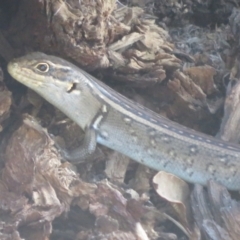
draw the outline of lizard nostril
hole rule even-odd
[[[18,66],[18,63],[15,62],[11,65],[15,68],[19,67]]]

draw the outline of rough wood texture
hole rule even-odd
[[[93,74],[123,94],[161,114],[192,128],[214,135],[218,131],[221,118],[220,114],[225,97],[224,78],[239,80],[239,9],[240,1],[166,0],[162,1],[144,0],[139,1],[133,0],[119,2],[112,0],[20,0],[2,0],[0,4],[0,43],[1,66],[4,71],[6,63],[13,55],[18,56],[34,50],[57,55],[69,60]],[[5,78],[8,87],[0,81],[1,166],[0,201],[1,216],[0,227],[0,239],[7,239],[162,239],[170,240],[181,239],[213,239],[236,240],[240,238],[240,217],[239,194],[231,195],[222,187],[214,183],[209,183],[207,190],[198,185],[189,190],[191,197],[191,208],[186,210],[192,220],[189,225],[183,221],[186,211],[180,217],[171,201],[162,200],[153,190],[151,180],[155,172],[138,165],[102,147],[98,157],[76,167],[61,161],[61,157],[53,145],[52,135],[56,136],[54,140],[70,149],[79,144],[82,138],[82,131],[57,110],[31,93],[26,94],[24,88],[11,79]],[[238,112],[234,106],[234,101],[228,99],[223,124],[232,119]],[[228,139],[237,138],[233,129],[227,131]],[[20,117],[23,112],[31,112],[34,118],[24,116],[24,122]],[[9,114],[11,105],[13,115]],[[40,120],[41,126],[35,120]],[[110,182],[104,180],[107,176]]]

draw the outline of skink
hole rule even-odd
[[[240,190],[240,146],[228,143],[184,127],[167,119],[128,99],[118,93],[100,81],[74,65],[60,58],[54,56],[50,56],[39,52],[35,52],[13,60],[8,65],[8,70],[11,76],[36,92],[64,113],[84,130],[87,139],[84,143],[90,143],[89,152],[95,151],[96,142],[128,156],[134,160],[151,168],[158,170],[163,170],[172,173],[189,182],[206,185],[207,181],[211,179],[215,180],[232,190]]]

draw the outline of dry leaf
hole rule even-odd
[[[190,195],[188,184],[179,178],[174,175],[164,172],[161,171],[156,174],[153,179],[154,186],[156,191],[159,195],[160,196],[168,201],[172,206],[175,209],[179,222],[180,220],[180,224],[177,224],[178,228],[181,224],[181,228],[187,234],[190,239],[198,239],[198,229],[196,229],[193,223],[191,218]],[[176,221],[173,222],[176,223]]]

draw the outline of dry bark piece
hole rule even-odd
[[[3,81],[4,78],[3,73],[1,67],[0,69],[0,124],[2,124],[4,120],[5,120],[9,117],[10,113],[10,109],[12,102],[12,95],[10,91],[8,90]],[[3,127],[4,126],[0,125],[0,132],[2,131]]]
[[[53,31],[56,35],[56,40],[66,54],[77,61],[84,66],[105,67],[109,67],[109,61],[107,56],[105,44],[109,39],[108,34],[114,27],[109,25],[110,16],[115,7],[115,1],[111,0],[94,2],[90,1],[82,1],[77,7],[72,5],[72,2],[68,3],[61,0],[59,1],[47,1],[48,15],[52,15],[51,23]],[[94,44],[89,45],[89,41]]]
[[[19,196],[19,195],[13,192],[9,192],[9,191],[4,183],[4,182],[1,181],[0,184],[0,207],[2,211],[10,212],[14,214],[19,211],[20,211],[23,206],[27,204],[27,198],[23,196]]]
[[[170,88],[186,101],[189,102],[191,98],[191,102],[200,105],[205,105],[206,97],[206,95],[200,87],[196,84],[187,76],[179,71],[176,71],[174,75],[174,79],[168,83],[169,88]]]
[[[68,211],[73,200],[80,196],[86,196],[95,191],[95,185],[82,182],[79,178],[73,167],[69,164],[62,164],[58,153],[54,147],[52,141],[45,130],[38,125],[33,118],[25,115],[23,123],[12,135],[9,140],[6,148],[5,157],[6,164],[2,172],[2,179],[8,190],[19,197],[19,202],[22,197],[24,202],[16,213],[12,210],[17,207],[7,206],[13,211],[11,217],[16,226],[22,225],[26,227],[41,229],[44,236],[48,236],[51,232],[51,225],[53,220],[64,212]],[[24,194],[28,196],[29,200],[23,198]]]
[[[202,226],[203,224],[203,235],[207,238],[205,239],[218,240],[233,240],[223,228],[222,228],[213,221],[209,220],[204,220]]]
[[[139,41],[139,40],[143,40],[145,36],[141,33],[133,32],[134,33],[129,33],[131,34],[125,36],[120,40],[110,45],[109,44],[108,50],[110,51],[114,51],[123,50],[130,45],[131,45]]]
[[[109,159],[106,164],[105,170],[106,176],[114,182],[119,184],[124,183],[125,176],[126,172],[130,159],[122,154],[115,151],[111,151],[108,155],[108,159]],[[117,172],[116,170],[117,168]]]
[[[90,194],[87,209],[95,216],[95,220],[91,226],[96,225],[95,229],[89,232],[88,229],[80,231],[78,235],[85,239],[83,236],[94,236],[98,239],[101,239],[105,237],[105,239],[121,239],[121,237],[127,236],[131,239],[158,239],[159,235],[158,233],[154,232],[153,228],[157,218],[159,218],[159,214],[156,214],[156,210],[152,207],[144,207],[145,203],[150,199],[146,197],[141,197],[135,192],[130,190],[124,191],[116,186],[105,180],[97,183],[96,193]],[[123,197],[128,195],[128,198]],[[82,200],[80,198],[79,201],[77,204]]]
[[[240,233],[240,225],[239,221],[240,211],[240,205],[237,201],[232,199],[226,188],[212,181],[210,181],[208,185],[208,193],[204,190],[202,186],[196,184],[191,196],[191,202],[194,218],[198,226],[201,230],[206,239],[228,239],[235,240],[239,239]]]
[[[99,225],[101,234],[107,233],[104,235],[108,239],[108,233],[113,226],[115,230],[112,236],[131,234],[134,239],[148,239],[147,234],[140,223],[140,219],[144,213],[145,209],[141,200],[133,200],[124,198],[120,191],[115,187],[106,181],[97,184],[97,189],[95,193],[91,195],[89,207],[89,211],[96,216],[96,222],[107,221],[111,221],[111,224],[108,225],[102,224]],[[134,204],[131,202],[134,201]],[[111,240],[111,234],[110,237]]]
[[[198,66],[196,67],[191,67],[184,70],[183,72],[191,78],[194,83],[201,87],[201,88],[205,94],[209,95],[216,91],[216,87],[214,83],[214,78],[213,78],[216,73],[216,71],[213,67],[209,66]]]
[[[229,18],[229,24],[231,28],[232,33],[233,33],[238,45],[240,44],[239,39],[239,33],[240,25],[239,27],[240,17],[240,12],[238,8],[234,8],[230,17]]]
[[[225,101],[224,110],[224,114],[219,132],[218,131],[217,137],[221,138],[223,140],[235,143],[239,143],[240,137],[240,103],[239,99],[240,93],[240,82],[238,81],[237,81],[235,86],[232,88]]]
[[[129,182],[129,186],[137,191],[141,194],[149,192],[151,188],[150,181],[153,175],[153,170],[152,170],[147,167],[143,165],[139,165],[135,174],[134,178]]]
[[[169,110],[173,116],[179,114],[181,118],[182,116],[182,112],[185,112],[185,114],[189,114],[191,116],[189,113],[194,112],[199,114],[199,117],[201,114],[205,115],[209,114],[210,112],[208,108],[207,100],[207,96],[206,95],[201,88],[201,87],[194,83],[190,77],[179,71],[175,71],[174,76],[173,74],[173,79],[168,82],[167,86],[172,93],[174,97],[174,103],[169,106]],[[208,113],[207,113],[206,109],[208,109]],[[194,116],[191,117],[194,118]]]
[[[201,87],[197,83],[196,77],[194,80],[184,73],[179,70],[175,71],[171,80],[167,84],[168,89],[165,94],[170,96],[170,103],[168,107],[166,108],[167,116],[172,119],[178,119],[177,121],[191,128],[196,128],[197,125],[192,125],[198,121],[213,121],[214,115],[213,115],[221,106],[222,102],[221,98],[213,102],[209,101],[206,94]],[[209,84],[213,86],[210,91],[215,91],[216,89],[212,83]],[[197,78],[202,80],[202,76],[199,75]],[[206,131],[206,129],[200,129],[202,131]],[[211,130],[213,130],[212,127],[211,125]],[[182,115],[184,111],[184,116]]]
[[[12,226],[7,225],[4,223],[0,222],[0,234],[1,240],[26,240],[23,238],[21,238],[19,232],[15,230],[14,231],[10,231],[10,227]],[[5,230],[7,229],[8,231]]]
[[[170,53],[174,50],[174,46],[170,41],[167,31],[155,24],[155,20],[147,19],[143,9],[136,7],[130,8],[125,6],[121,7],[117,5],[115,0],[97,1],[83,0],[80,5],[78,0],[71,1],[53,0],[40,1],[33,6],[31,1],[25,0],[20,5],[18,14],[12,23],[10,30],[6,34],[11,43],[16,47],[26,45],[30,48],[41,50],[72,59],[85,68],[92,70],[100,68],[112,68],[116,71],[110,75],[119,75],[127,81],[130,78],[140,84],[139,78],[144,80],[146,84],[160,82],[165,78],[165,71],[174,70],[181,66],[181,61]],[[40,11],[45,11],[46,15],[39,15]],[[18,32],[20,28],[24,28],[24,31]],[[32,24],[24,24],[25,21]],[[18,34],[18,38],[14,37]],[[145,76],[141,76],[143,72]]]

